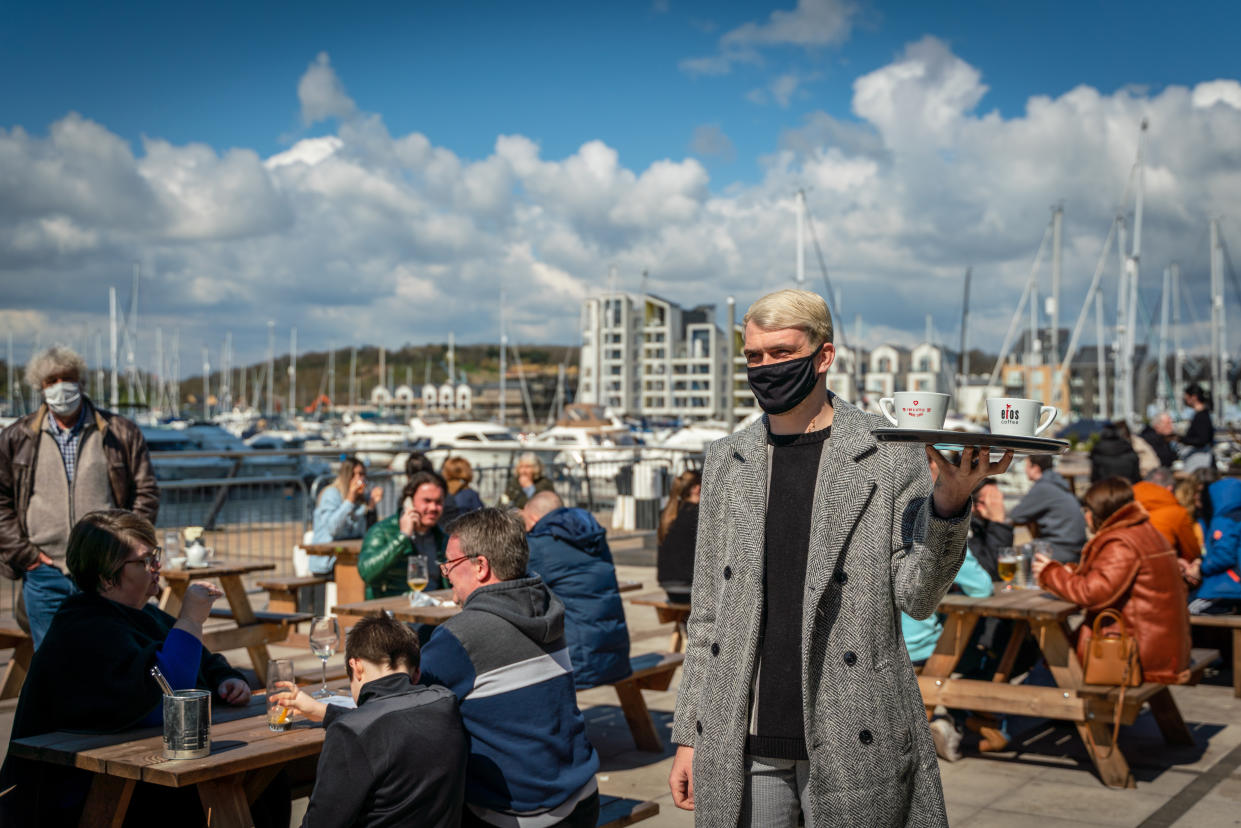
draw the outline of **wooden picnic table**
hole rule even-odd
[[[320,754],[325,729],[298,716],[287,732],[272,732],[267,725],[265,696],[256,693],[246,708],[212,705],[211,754],[203,759],[173,760],[163,759],[162,728],[147,728],[118,734],[92,735],[57,732],[10,742],[11,755],[80,769],[95,773],[79,826],[120,826],[124,821],[137,781],[178,788],[195,786],[212,828],[247,828],[252,825],[249,807],[287,763]]]
[[[1121,749],[1112,749],[1113,718],[1119,701],[1119,688],[1087,685],[1067,628],[1067,620],[1081,609],[1076,605],[1035,589],[1015,589],[977,598],[956,594],[945,595],[938,609],[947,616],[938,644],[919,675],[920,688],[928,713],[937,705],[972,711],[1056,719],[1073,722],[1102,781],[1112,787],[1135,787],[1132,775]],[[985,616],[1012,620],[1012,632],[992,681],[951,678],[978,622]],[[1121,724],[1131,724],[1144,703],[1148,703],[1166,742],[1193,745],[1193,739],[1167,686],[1149,683],[1126,690]],[[1010,673],[1027,632],[1034,637],[1057,686],[1053,687],[1008,684]]]
[[[333,578],[336,585],[336,599],[339,604],[350,604],[365,600],[365,583],[358,573],[357,566],[363,541],[362,538],[314,544],[303,544],[302,548],[310,555],[327,555],[336,557],[333,573]]]
[[[459,613],[461,608],[454,604],[442,605],[410,606],[408,595],[399,595],[348,603],[339,603],[332,608],[332,612],[341,616],[363,617],[380,615],[387,612],[400,621],[407,623],[416,623],[438,625]],[[628,592],[641,589],[643,585],[639,581],[625,580],[618,582],[619,592]],[[452,601],[452,592],[448,588],[424,593],[441,600]],[[349,626],[348,621],[343,626]]]
[[[223,561],[212,561],[207,567],[160,570],[168,586],[160,602],[160,608],[175,616],[180,610],[183,597],[191,581],[207,578],[219,579],[237,628],[209,631],[203,635],[203,645],[213,652],[244,647],[249,654],[254,669],[261,683],[265,685],[267,665],[270,656],[267,645],[285,640],[289,632],[289,625],[284,623],[271,623],[271,619],[260,619],[251,605],[242,580],[242,576],[255,572],[275,570],[275,564]]]
[[[363,542],[361,538],[316,544],[304,544],[302,548],[310,555],[333,555],[336,559],[333,575],[336,586],[336,600],[338,605],[351,605],[366,602],[366,584],[358,573],[357,565]],[[621,581],[620,592],[641,588],[641,583],[630,581]]]

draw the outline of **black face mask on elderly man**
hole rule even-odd
[[[748,381],[759,405],[766,414],[780,415],[790,411],[807,398],[816,385],[818,374],[815,367],[815,361],[823,346],[806,356],[772,364],[747,367]]]

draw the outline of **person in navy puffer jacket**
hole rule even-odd
[[[1208,614],[1234,612],[1241,608],[1241,478],[1224,478],[1210,485],[1208,492],[1212,514],[1206,533],[1205,552],[1201,559],[1201,573],[1203,580],[1190,607],[1191,613]]]
[[[577,689],[612,683],[630,675],[629,637],[612,558],[604,529],[587,510],[566,507],[554,491],[544,491],[532,496],[521,511],[525,523],[530,554],[529,567],[565,605],[565,631]]]

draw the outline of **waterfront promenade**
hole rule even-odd
[[[1108,789],[1094,775],[1072,727],[1053,723],[1027,731],[1014,740],[1015,750],[983,756],[969,749],[961,762],[940,764],[951,825],[1050,828],[1086,828],[1090,826],[1127,826],[1133,828],[1218,828],[1241,825],[1241,699],[1234,699],[1228,675],[1211,677],[1201,686],[1172,688],[1181,710],[1197,741],[1192,749],[1166,746],[1148,712],[1141,715],[1135,725],[1122,731],[1121,746],[1130,760],[1137,782],[1137,789]],[[660,756],[636,751],[613,689],[604,686],[578,695],[588,722],[589,734],[601,755],[600,786],[602,793],[659,802],[660,814],[642,825],[659,826],[692,826],[692,814],[673,808],[666,782],[671,764],[670,746]],[[634,654],[661,650],[668,645],[667,630],[657,624],[652,608],[625,603]],[[646,692],[646,699],[663,736],[667,740],[680,672],[667,692]],[[307,649],[273,646],[273,656],[296,658],[299,668],[317,670],[318,661]],[[618,577],[655,585],[655,567],[619,565]],[[0,702],[0,738],[6,746],[16,700]],[[298,825],[307,800],[295,800],[293,825]],[[247,664],[244,650],[225,653],[232,663]],[[257,604],[264,599],[260,593],[250,596]]]

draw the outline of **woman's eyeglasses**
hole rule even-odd
[[[162,547],[157,546],[152,548],[148,554],[142,557],[128,560],[123,563],[122,566],[137,563],[144,565],[151,572],[155,571],[161,564],[163,553]]]

